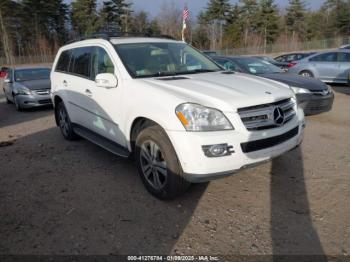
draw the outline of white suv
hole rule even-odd
[[[52,98],[55,108],[56,121],[66,139],[71,140],[77,137],[83,137],[120,156],[127,157],[134,154],[140,175],[147,189],[154,195],[160,198],[171,198],[185,191],[191,183],[203,182],[233,174],[242,169],[268,160],[292,149],[301,143],[304,126],[304,113],[296,104],[295,96],[288,86],[273,81],[239,73],[224,71],[209,58],[185,43],[164,38],[122,37],[104,37],[100,36],[71,43],[61,48],[56,57],[51,75],[52,89]]]

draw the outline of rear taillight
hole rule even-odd
[[[294,62],[290,62],[287,66],[289,67],[287,68],[290,68],[296,65],[298,63]]]

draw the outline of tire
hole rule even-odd
[[[314,77],[313,73],[307,70],[304,70],[300,72],[299,75],[305,77]]]
[[[14,106],[15,104],[16,110],[20,112],[21,111],[23,111],[23,109],[19,103],[16,97],[17,96],[13,96]]]
[[[151,194],[160,199],[172,199],[186,191],[191,184],[183,178],[183,172],[175,151],[171,143],[164,130],[160,127],[156,125],[152,125],[142,130],[137,137],[135,147],[135,157],[139,173],[146,188]]]
[[[55,112],[57,119],[58,126],[60,127],[61,132],[65,139],[70,141],[75,140],[78,138],[77,134],[75,134],[67,111],[65,107],[63,102],[59,102],[55,108]]]

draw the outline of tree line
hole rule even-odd
[[[133,33],[145,33],[149,35],[167,34],[177,39],[181,39],[182,7],[177,6],[174,1],[170,2],[164,1],[160,9],[159,14],[152,18],[148,13],[142,11],[138,12],[134,11],[131,0],[105,0],[99,5],[97,0],[75,0],[69,4],[63,0],[0,0],[0,57],[5,57],[8,62],[15,56],[53,55],[59,47],[71,39],[97,32],[106,32],[123,31]],[[323,3],[318,10],[310,10],[307,0],[289,0],[287,7],[282,9],[272,0],[240,0],[232,5],[229,0],[209,0],[205,9],[196,17],[191,16],[186,35],[187,41],[201,49],[219,49],[255,46],[262,46],[266,49],[268,45],[275,43],[283,43],[292,44],[299,41],[308,41],[350,35],[350,0],[328,0]]]

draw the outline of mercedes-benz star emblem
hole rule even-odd
[[[280,107],[276,107],[274,110],[273,114],[274,118],[275,124],[281,126],[279,125],[283,125],[285,118],[284,112]]]

